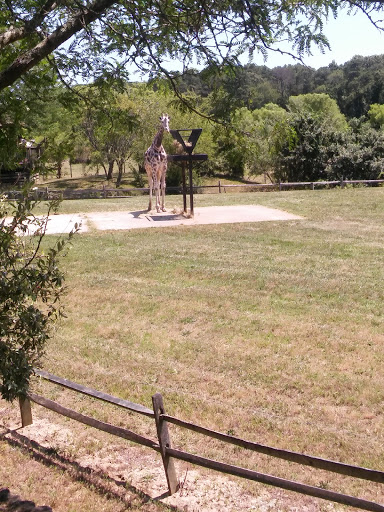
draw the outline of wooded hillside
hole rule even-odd
[[[208,69],[201,72],[191,72],[179,77],[179,87],[183,92],[192,91],[200,96],[206,97],[216,89],[221,86],[225,92],[225,101],[230,103],[231,107],[246,107],[252,110],[260,108],[269,103],[274,103],[286,108],[290,96],[312,93],[325,93],[336,100],[341,112],[349,118],[358,118],[367,114],[371,104],[378,103],[384,103],[384,54],[366,57],[356,56],[345,64],[339,65],[332,61],[327,67],[322,67],[317,70],[300,64],[281,66],[270,69],[266,66],[260,66],[253,64],[229,69],[226,75],[220,78],[216,76],[210,78]]]

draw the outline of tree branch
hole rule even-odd
[[[383,20],[374,20],[371,15],[370,12],[375,9],[375,6],[371,6],[371,11],[370,11],[363,5],[360,4],[362,3],[357,1],[351,0],[348,1],[348,2],[352,9],[353,7],[358,10],[362,11],[364,15],[365,15],[375,28],[376,28],[381,31],[384,31],[384,28],[379,24],[383,22]],[[373,4],[377,4],[377,2],[372,2]]]
[[[22,39],[28,35],[33,33],[36,29],[42,22],[48,13],[54,9],[57,5],[55,0],[47,0],[44,6],[29,20],[25,21],[24,26],[18,27],[13,27],[0,34],[0,50],[1,50],[8,45],[14,42]]]
[[[0,90],[1,90],[11,85],[24,74],[40,62],[61,45],[75,34],[94,21],[109,8],[118,2],[118,0],[95,0],[93,4],[90,8],[84,8],[80,11],[63,25],[56,29],[53,33],[49,35],[33,48],[15,59],[13,63],[0,73]]]

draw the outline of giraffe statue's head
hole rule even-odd
[[[170,131],[169,126],[170,116],[169,118],[168,114],[162,114],[159,119],[160,119],[161,125],[165,131],[169,132]]]

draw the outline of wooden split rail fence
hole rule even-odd
[[[178,490],[179,484],[174,463],[174,459],[182,460],[200,466],[228,474],[288,490],[361,509],[376,512],[384,512],[384,505],[356,497],[288,480],[199,456],[172,447],[168,424],[172,424],[218,440],[273,457],[323,470],[340,474],[351,477],[384,484],[384,472],[346,464],[298,453],[271,447],[208,429],[166,414],[161,394],[157,393],[152,397],[153,409],[97,391],[51,374],[45,371],[35,370],[36,375],[52,383],[100,400],[111,403],[135,413],[143,415],[156,421],[157,440],[153,440],[127,429],[112,425],[74,411],[44,397],[31,393],[24,399],[20,399],[20,408],[23,427],[33,423],[31,401],[64,416],[108,433],[152,449],[161,454],[169,492],[173,494]]]
[[[228,191],[237,191],[241,190],[256,191],[281,191],[289,189],[312,189],[328,187],[343,187],[351,185],[384,186],[384,179],[378,180],[352,180],[330,181],[308,182],[290,182],[268,183],[263,184],[259,183],[229,184],[223,183],[219,179],[218,184],[210,185],[193,185],[193,192],[196,193],[207,191],[213,191],[216,189],[218,193],[225,193]],[[144,194],[149,192],[149,188],[110,188],[103,186],[102,188],[76,189],[67,189],[61,190],[44,187],[36,189],[32,194],[38,199],[93,199],[124,198],[131,197],[138,194]],[[173,192],[177,194],[182,194],[182,187],[167,187],[167,193]],[[20,196],[20,191],[12,190],[4,193],[11,198],[16,198]]]

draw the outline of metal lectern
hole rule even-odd
[[[182,147],[185,153],[185,154],[168,155],[168,161],[172,161],[176,163],[180,162],[182,166],[183,199],[184,213],[187,213],[187,202],[186,197],[187,195],[185,169],[185,164],[189,162],[189,185],[190,207],[190,216],[194,217],[193,192],[193,181],[192,170],[193,162],[198,161],[205,161],[209,158],[207,154],[192,154],[193,151],[202,132],[201,128],[197,129],[190,129],[170,130],[170,132],[173,137]],[[181,132],[187,132],[186,135],[189,135],[188,140],[182,136]]]

